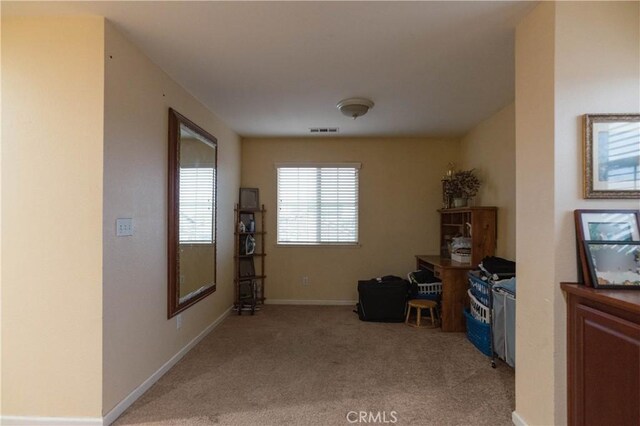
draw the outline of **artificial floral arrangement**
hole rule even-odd
[[[477,193],[480,186],[480,181],[474,174],[474,169],[454,172],[451,177],[445,180],[444,190],[446,195],[452,198],[473,198]]]

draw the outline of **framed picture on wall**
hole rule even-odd
[[[640,114],[584,114],[584,139],[583,146],[584,178],[584,198],[625,199],[640,199]]]
[[[640,242],[640,210],[575,210],[574,213],[579,266],[578,270],[582,277],[582,281],[588,286],[592,285],[592,276],[589,265],[587,254],[585,250],[584,242],[598,242],[603,241],[612,242]]]
[[[626,241],[622,242],[608,241],[584,241],[584,247],[588,264],[591,281],[594,288],[617,289],[633,289],[640,290],[640,242],[636,241]]]

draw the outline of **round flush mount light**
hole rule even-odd
[[[349,98],[341,101],[337,104],[337,108],[345,115],[354,119],[364,115],[375,105],[371,100],[363,98]]]

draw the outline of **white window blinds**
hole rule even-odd
[[[359,165],[286,166],[277,164],[278,194],[277,239],[279,244],[354,244],[358,242],[358,183]]]
[[[196,168],[180,168],[179,183],[179,242],[184,243],[212,243],[214,239],[213,230],[214,217],[215,183],[215,172],[213,168],[200,167]]]

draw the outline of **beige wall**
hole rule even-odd
[[[530,425],[555,425],[554,355],[563,356],[554,352],[554,337],[556,332],[553,297],[557,285],[554,274],[555,262],[553,243],[555,238],[554,213],[554,84],[555,20],[554,3],[543,3],[535,9],[518,25],[516,35],[516,159],[516,260],[518,267],[518,291],[516,317],[516,411]]]
[[[260,199],[267,209],[267,275],[265,295],[267,299],[286,300],[355,300],[357,296],[357,280],[389,274],[404,276],[415,268],[415,254],[437,254],[439,243],[439,217],[436,210],[441,207],[441,191],[440,180],[446,171],[448,162],[457,160],[459,142],[454,140],[402,139],[384,139],[303,138],[299,139],[254,139],[242,140],[242,186],[260,188]],[[276,170],[274,164],[279,162],[360,162],[359,235],[361,247],[276,247]],[[302,276],[309,276],[309,286],[302,286]]]
[[[104,56],[103,40],[104,24],[103,18],[25,19],[16,18],[2,20],[2,155],[2,379],[2,415],[98,417],[102,413],[102,243]]]
[[[240,139],[214,115],[171,79],[114,29],[112,25],[106,24],[105,108],[104,276],[104,361],[103,412],[106,413],[230,307],[233,302],[233,205],[237,197],[240,180]],[[217,291],[182,313],[183,322],[181,330],[176,330],[176,318],[167,321],[167,216],[168,110],[170,106],[193,121],[218,139]],[[135,232],[133,237],[115,238],[115,220],[119,217],[133,217]]]
[[[515,104],[511,103],[472,129],[461,141],[460,168],[464,170],[475,169],[477,174],[481,181],[480,190],[474,201],[474,205],[493,206],[498,206],[498,237],[496,255],[509,259],[515,260],[515,243],[516,239],[515,230],[515,123]]]
[[[2,198],[1,194],[2,190],[2,115],[2,102],[0,98],[0,416],[3,412],[3,406],[2,379],[3,375],[2,368],[3,363],[2,358],[2,327],[1,325],[3,321],[2,310],[3,301],[2,294],[2,276],[3,278],[2,267]],[[1,46],[0,49],[0,97],[2,92],[2,61]],[[1,20],[2,14],[2,8],[0,5],[0,47],[2,42]]]
[[[559,2],[541,4],[518,26],[516,42],[516,100],[517,254],[519,281],[517,317],[517,342],[516,413],[529,424],[566,424],[566,317],[565,300],[559,288],[560,281],[577,281],[575,236],[572,212],[578,208],[639,208],[638,200],[582,200],[582,115],[586,113],[640,112],[640,11],[638,2]]]
[[[640,112],[640,2],[558,2],[556,6],[555,112],[555,251],[556,257],[554,298],[556,323],[555,352],[564,355],[566,351],[566,318],[565,301],[557,285],[560,281],[577,281],[576,251],[573,210],[581,208],[602,209],[613,209],[617,208],[640,209],[639,200],[584,200],[582,191],[582,115],[586,113],[617,113]],[[564,357],[555,356],[556,424],[566,420],[566,362]]]

